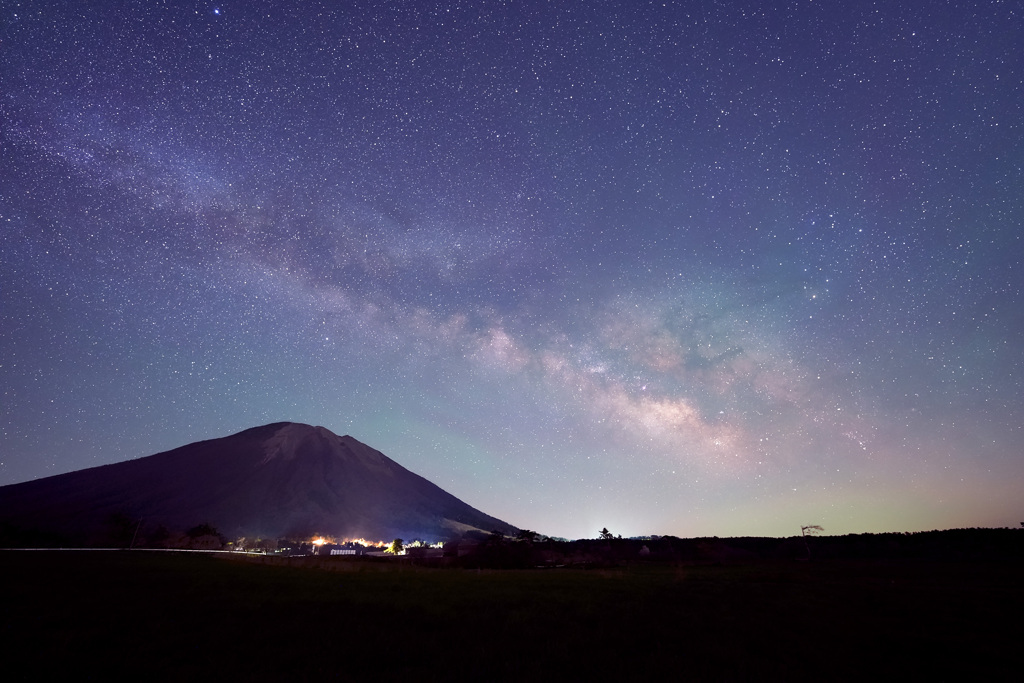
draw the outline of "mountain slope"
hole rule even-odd
[[[32,536],[56,542],[98,543],[118,520],[152,530],[162,525],[174,533],[207,522],[228,536],[309,538],[312,534],[371,539],[407,538],[443,539],[470,529],[513,531],[514,527],[475,509],[350,436],[339,437],[325,428],[293,423],[278,423],[250,429],[228,437],[194,443],[156,455],[0,488],[0,523],[7,535]]]

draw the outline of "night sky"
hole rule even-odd
[[[0,27],[0,485],[133,458],[275,421],[302,421],[356,437],[469,503],[517,526],[568,538],[595,537],[602,526],[619,535],[794,535],[807,523],[838,533],[1017,525],[1024,517],[1024,62],[1024,10],[1019,2],[538,2],[2,2]]]

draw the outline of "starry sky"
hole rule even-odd
[[[622,535],[794,535],[807,523],[838,533],[1017,525],[1024,516],[1024,268],[1024,25],[1020,2],[790,0],[786,3],[593,1],[136,2],[2,2],[0,26],[0,485],[138,457],[271,422],[302,421],[354,436],[483,511],[521,527],[568,538],[595,537],[602,526]]]

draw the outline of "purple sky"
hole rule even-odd
[[[480,509],[516,525],[563,537],[592,537],[604,526],[621,535],[793,535],[802,524],[820,524],[830,533],[1015,525],[1023,518],[1024,243],[1024,50],[1020,3],[946,2],[678,2],[184,2],[4,3],[0,13],[0,485],[145,455],[269,422],[293,419],[352,435]]]

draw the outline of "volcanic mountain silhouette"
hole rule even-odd
[[[227,437],[198,442],[155,455],[0,488],[0,524],[6,537],[16,536],[23,541],[33,536],[63,543],[98,543],[115,519],[151,530],[161,525],[174,534],[208,522],[227,537],[308,538],[314,533],[343,538],[441,540],[475,529],[513,533],[515,528],[470,506],[350,436],[338,436],[323,427],[284,422],[249,429]]]

